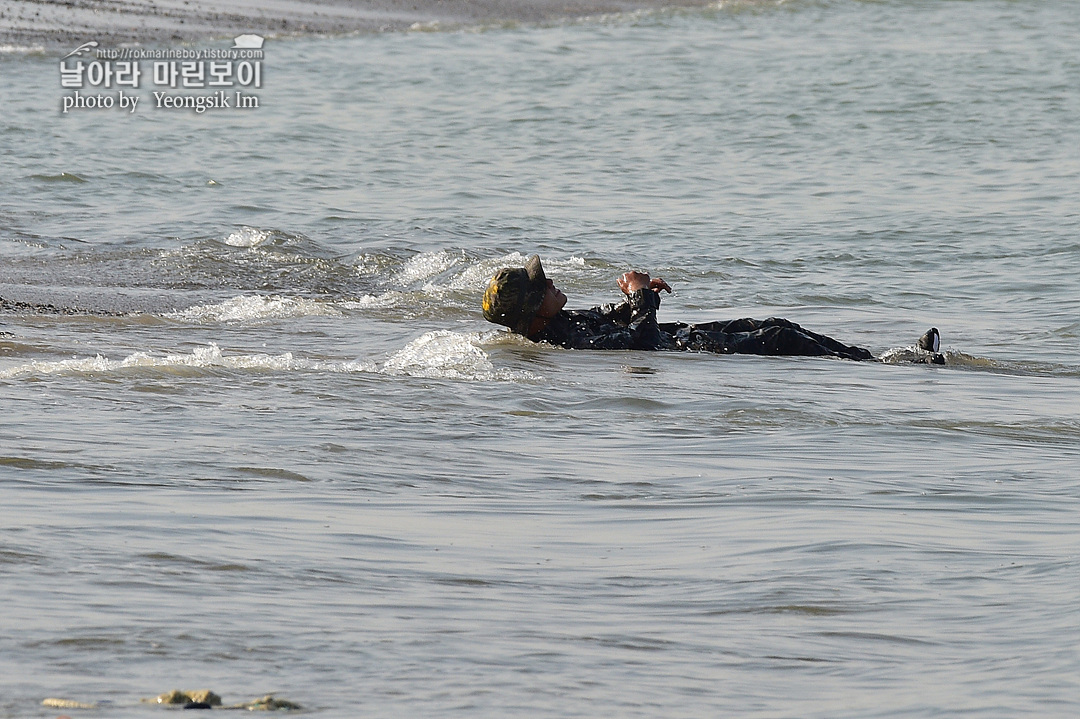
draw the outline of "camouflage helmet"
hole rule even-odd
[[[525,335],[543,300],[547,290],[547,280],[538,255],[532,255],[524,267],[500,269],[491,280],[485,292],[482,303],[484,317],[489,321],[509,327],[514,332]]]

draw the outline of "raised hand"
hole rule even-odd
[[[651,279],[648,273],[644,273],[636,271],[629,271],[620,276],[616,281],[617,285],[621,291],[628,295],[641,289],[651,289],[656,292],[664,290],[671,294],[672,290],[670,285],[660,278]]]
[[[650,279],[649,288],[658,293],[660,290],[664,290],[670,294],[672,293],[672,289],[668,283],[661,278]]]

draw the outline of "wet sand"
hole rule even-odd
[[[403,30],[418,24],[465,25],[504,22],[538,22],[647,8],[707,5],[706,0],[51,0],[0,0],[0,46],[60,49],[93,39],[104,45],[169,43],[253,33],[269,36]]]

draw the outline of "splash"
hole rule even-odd
[[[908,346],[906,347],[900,347],[887,350],[879,357],[880,361],[887,364],[931,364],[930,359],[933,355],[933,353],[915,346]],[[948,365],[950,362],[950,353],[942,352]]]
[[[255,247],[264,243],[271,239],[273,233],[269,231],[257,229],[252,227],[244,226],[232,233],[223,240],[225,244],[236,247]]]
[[[915,345],[889,349],[882,353],[879,358],[884,364],[932,364],[929,360],[934,354]],[[940,353],[944,358],[946,365],[985,369],[1003,369],[1005,364],[989,359],[972,356],[959,351],[943,349]]]
[[[942,351],[945,361],[945,366],[970,370],[985,371],[995,373],[1028,376],[1080,377],[1080,366],[1030,361],[999,360],[976,356],[952,349]],[[924,363],[929,353],[914,346],[889,349],[880,356],[881,361],[888,364],[901,364]]]

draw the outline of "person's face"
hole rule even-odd
[[[537,316],[547,318],[551,318],[566,305],[567,299],[564,293],[556,287],[550,279],[547,279],[547,286],[544,298],[537,312]]]

